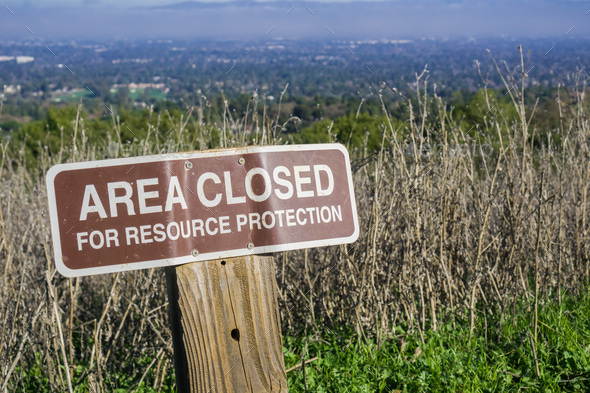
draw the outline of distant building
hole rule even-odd
[[[35,58],[31,56],[18,56],[17,55],[16,60],[18,64],[23,64],[27,63],[32,62],[36,59]]]
[[[21,90],[21,86],[19,85],[4,85],[3,88],[4,94],[15,94]]]

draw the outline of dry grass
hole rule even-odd
[[[380,152],[353,151],[354,178],[361,226],[360,240],[351,245],[284,253],[275,255],[284,333],[315,332],[320,337],[325,330],[341,326],[355,327],[359,341],[371,337],[382,343],[399,324],[419,333],[461,320],[475,328],[477,319],[496,313],[507,319],[523,301],[533,315],[532,340],[537,340],[537,303],[563,293],[578,294],[585,290],[590,273],[590,251],[588,202],[590,185],[589,146],[590,133],[583,81],[561,92],[573,98],[573,104],[560,104],[560,127],[554,130],[537,130],[529,125],[533,113],[523,103],[525,72],[505,80],[519,120],[510,123],[493,100],[487,102],[485,121],[478,125],[481,139],[473,140],[449,114],[450,110],[440,98],[427,94],[427,76],[418,74],[417,90],[411,101],[400,97],[398,101],[407,106],[405,127],[395,128],[383,104],[383,148]],[[121,375],[159,390],[173,369],[164,272],[160,269],[73,279],[64,278],[55,272],[51,247],[44,178],[45,170],[66,157],[78,161],[109,157],[186,150],[197,141],[203,146],[212,143],[211,128],[200,123],[201,115],[177,119],[174,137],[164,138],[156,125],[149,124],[150,138],[124,147],[117,139],[121,129],[115,117],[110,139],[101,146],[87,146],[83,120],[73,120],[74,146],[63,146],[64,155],[42,156],[39,170],[27,171],[23,154],[12,154],[5,145],[2,150],[0,216],[0,294],[4,320],[0,325],[0,392],[44,387],[54,391],[71,391],[82,383],[92,392],[109,391],[124,385]],[[277,119],[269,119],[255,101],[244,119],[233,119],[227,110],[219,124],[222,144],[228,146],[253,141],[260,144],[286,142]],[[457,147],[485,143],[494,146],[493,155],[480,150],[478,154],[458,153]],[[540,131],[552,136],[535,147],[532,142]],[[195,136],[186,134],[187,121],[199,131]],[[442,146],[429,153],[425,146]],[[408,143],[412,151],[426,154],[408,154]]]

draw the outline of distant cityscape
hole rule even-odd
[[[173,101],[194,99],[197,91],[219,93],[221,88],[225,94],[254,93],[277,96],[289,82],[289,93],[302,96],[356,94],[380,83],[403,90],[414,81],[414,74],[427,67],[430,72],[429,85],[437,85],[438,93],[442,95],[460,90],[475,90],[482,84],[475,65],[478,60],[493,87],[500,87],[500,80],[496,77],[493,64],[487,50],[507,69],[513,71],[520,67],[517,49],[520,43],[512,40],[381,40],[292,41],[278,40],[261,42],[217,41],[177,41],[165,40],[98,42],[54,42],[49,44],[37,42],[0,42],[0,82],[5,95],[24,100],[42,96],[44,100],[67,99],[67,95],[84,89],[86,98],[105,97],[123,86],[136,91],[159,90],[165,98]],[[590,63],[590,40],[564,40],[558,43],[541,39],[522,42],[529,71],[527,84],[554,87],[563,82],[569,72]]]
[[[553,97],[558,87],[571,86],[587,78],[586,66],[590,63],[590,39],[565,39],[558,41],[543,39],[517,41],[509,39],[422,39],[412,40],[387,38],[375,40],[288,40],[278,39],[258,41],[219,40],[61,41],[0,41],[0,91],[3,109],[0,127],[6,133],[29,121],[44,118],[49,107],[82,104],[95,117],[108,116],[111,108],[147,108],[160,102],[186,110],[199,105],[222,105],[228,99],[232,110],[244,111],[249,97],[259,97],[271,104],[282,98],[284,115],[294,114],[309,122],[344,115],[362,100],[379,102],[379,95],[387,102],[397,98],[414,96],[425,89],[452,104],[466,104],[476,92],[484,87],[501,90],[505,88],[496,68],[496,64],[510,83],[511,76],[519,79],[524,66],[526,87],[536,89],[536,96]],[[522,60],[519,53],[519,44],[523,49]],[[335,99],[342,104],[332,105]],[[421,74],[419,85],[416,78]]]

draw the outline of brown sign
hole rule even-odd
[[[341,144],[249,147],[56,165],[48,171],[47,182],[56,266],[64,276],[78,276],[170,265],[257,253],[265,253],[354,242],[359,234],[348,152]]]

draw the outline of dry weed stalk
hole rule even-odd
[[[588,208],[590,169],[588,163],[590,134],[584,82],[569,91],[560,87],[560,97],[566,91],[573,99],[573,105],[559,101],[560,126],[534,147],[534,137],[541,130],[531,129],[531,113],[526,113],[524,100],[525,72],[520,73],[521,80],[503,78],[519,118],[511,123],[484,86],[487,113],[475,137],[453,118],[452,111],[438,96],[427,94],[428,72],[418,75],[414,98],[396,98],[406,110],[406,124],[395,123],[382,99],[382,149],[374,153],[362,147],[352,151],[355,184],[362,232],[357,244],[285,253],[276,257],[284,333],[306,331],[320,335],[329,328],[346,326],[357,330],[359,340],[374,338],[385,341],[397,325],[424,338],[424,331],[465,320],[473,330],[478,328],[478,318],[495,311],[507,319],[518,302],[528,301],[536,318],[532,341],[537,336],[537,305],[544,297],[579,292],[587,285],[590,274]],[[77,115],[71,130],[75,136],[72,146],[63,146],[61,155],[42,155],[40,168],[29,172],[24,153],[10,155],[2,145],[0,217],[0,297],[5,316],[0,328],[0,391],[17,391],[36,379],[26,373],[33,368],[42,372],[41,381],[56,391],[70,391],[86,380],[94,391],[112,390],[117,382],[112,377],[122,370],[159,390],[172,367],[164,271],[152,270],[74,279],[63,278],[54,272],[43,174],[52,165],[65,159],[76,161],[187,150],[215,145],[214,129],[219,130],[219,145],[234,146],[251,139],[263,144],[284,142],[289,136],[281,133],[285,128],[260,99],[253,99],[243,120],[232,118],[227,106],[216,122],[206,124],[205,97],[194,115],[184,114],[169,131],[160,129],[164,114],[150,114],[146,139],[125,146],[120,141],[122,125],[113,112],[113,128],[103,146],[88,146],[84,119]],[[494,154],[484,154],[481,144],[494,145]],[[457,146],[480,146],[476,149],[458,151]],[[198,131],[194,134],[187,132],[189,123]],[[142,366],[137,360],[152,359]],[[434,152],[426,147],[441,146]]]

